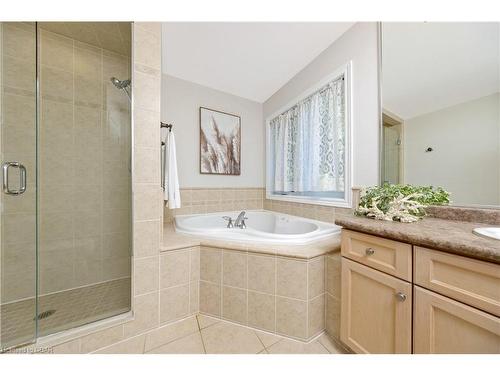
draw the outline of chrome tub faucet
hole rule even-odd
[[[231,228],[235,227],[243,229],[247,228],[246,227],[245,220],[249,219],[245,216],[246,212],[242,211],[234,221],[231,217],[227,216],[223,216],[222,218],[227,221],[227,222],[226,228]]]
[[[227,216],[224,216],[221,218],[227,221],[227,225],[226,228],[233,228],[233,219],[231,217]]]
[[[244,229],[246,228],[245,220],[249,218],[245,217],[246,212],[245,211],[241,211],[234,223],[234,226],[239,228]]]

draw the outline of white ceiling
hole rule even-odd
[[[382,69],[383,83],[382,87],[383,107],[402,118],[407,119],[498,92],[500,85],[499,81],[500,71],[499,59],[500,55],[499,23],[383,23]]]
[[[259,102],[265,101],[348,29],[353,23],[218,23],[163,23],[162,69],[163,73],[249,99]]]

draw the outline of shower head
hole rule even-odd
[[[127,79],[128,80],[119,80],[119,79],[115,77],[111,77],[110,80],[113,84],[113,85],[119,89],[124,89],[131,85],[131,80]]]
[[[124,91],[129,99],[130,101],[131,99],[131,95],[128,89],[129,88],[131,84],[131,80],[129,79],[123,80],[119,80],[119,79],[115,77],[111,77],[110,80],[116,88],[117,88]]]

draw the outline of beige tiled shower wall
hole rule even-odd
[[[122,336],[114,341],[129,337],[159,326],[160,318],[159,310],[160,280],[159,270],[160,258],[160,243],[162,214],[161,206],[160,163],[160,126],[161,62],[161,24],[155,22],[133,23],[133,73],[132,77],[133,97],[134,134],[133,197],[133,239],[132,305],[134,320],[123,325]]]
[[[39,177],[40,214],[39,281],[40,294],[44,294],[130,276],[130,224],[131,210],[130,151],[130,111],[128,98],[111,84],[109,77],[114,76],[124,79],[130,77],[130,58],[40,28],[39,48],[40,58],[40,102]]]
[[[164,218],[165,222],[170,222],[175,215],[192,214],[218,212],[251,209],[263,209],[264,188],[181,188],[181,208],[172,210],[165,207],[164,212]]]

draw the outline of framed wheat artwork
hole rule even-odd
[[[240,175],[241,159],[241,119],[239,116],[203,107],[200,107],[200,174]]]

